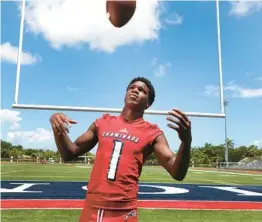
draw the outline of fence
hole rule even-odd
[[[220,164],[220,168],[236,169],[253,170],[262,170],[262,157],[258,158],[246,158],[238,162],[229,162],[227,165],[226,162],[221,162]]]

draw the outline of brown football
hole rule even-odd
[[[118,28],[122,27],[128,23],[133,16],[135,12],[136,8],[136,0],[124,0],[120,1],[116,0],[107,0],[106,5],[106,10],[109,16],[109,19],[113,26],[118,27]]]

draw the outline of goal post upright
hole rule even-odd
[[[222,63],[221,46],[221,40],[220,23],[220,15],[219,0],[216,0],[216,15],[217,33],[217,37],[218,53],[218,57],[219,75],[219,80],[220,96],[220,100],[221,114],[224,114],[225,116],[224,103],[223,84],[223,78]]]
[[[23,44],[24,26],[25,8],[25,0],[22,0],[21,5],[21,18],[20,23],[19,40],[18,52],[17,59],[16,76],[15,93],[14,103],[17,104],[18,104],[19,87],[20,81],[20,76],[21,70],[20,72],[21,66],[21,60]]]

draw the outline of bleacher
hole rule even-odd
[[[220,168],[238,169],[251,170],[262,170],[262,157],[256,158],[252,158],[248,157],[238,162],[229,162],[227,167],[225,162],[221,162],[220,164]]]

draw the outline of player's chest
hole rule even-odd
[[[99,142],[101,146],[102,149],[114,149],[119,146],[120,147],[126,151],[124,152],[132,153],[143,152],[143,149],[147,146],[148,142],[148,139],[147,134],[144,130],[143,127],[138,127],[135,125],[122,124],[112,123],[108,123],[99,129]]]

